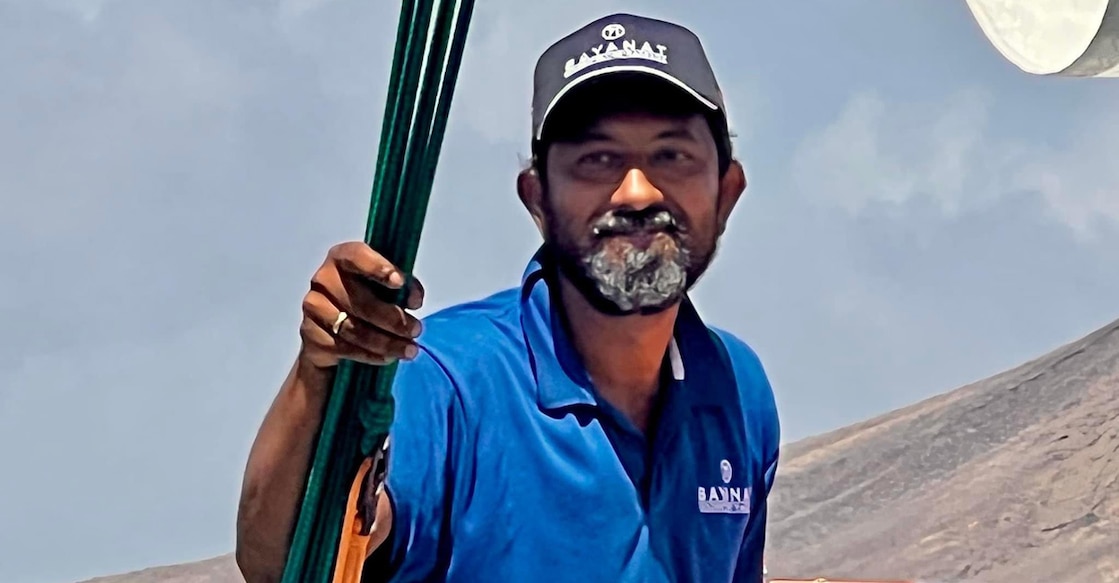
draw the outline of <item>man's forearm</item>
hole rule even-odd
[[[237,520],[236,560],[247,583],[272,583],[281,577],[304,488],[305,481],[328,392],[330,374],[298,360],[277,395],[264,420],[251,449],[244,477]]]

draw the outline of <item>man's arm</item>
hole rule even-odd
[[[748,434],[747,441],[765,452],[760,460],[766,465],[760,480],[754,480],[751,501],[751,518],[741,544],[734,579],[736,583],[759,583],[763,582],[764,554],[766,543],[768,516],[768,500],[775,480],[780,454],[781,427],[773,389],[763,366],[756,353],[746,344],[729,333],[717,331],[717,337],[721,339],[731,358],[743,400],[743,408],[750,412],[746,419]]]
[[[281,579],[291,539],[334,370],[341,358],[376,365],[414,356],[419,351],[414,341],[420,330],[419,322],[401,309],[378,298],[373,287],[380,286],[397,289],[404,285],[404,279],[387,260],[360,241],[335,246],[311,279],[310,290],[303,299],[303,318],[300,328],[302,345],[299,356],[269,409],[252,446],[245,471],[237,519],[236,559],[247,583],[270,583]],[[418,309],[422,304],[423,290],[414,279],[409,286],[409,308]],[[375,536],[383,541],[389,533],[379,531]],[[391,520],[379,521],[385,529]]]
[[[451,433],[463,432],[465,420],[451,380],[425,351],[414,360],[400,366],[394,381],[395,416],[392,431],[392,446],[385,489],[378,495],[376,516],[368,547],[369,555],[362,578],[365,583],[389,581],[398,576],[406,580],[421,580],[446,567],[448,549],[444,545],[452,466],[450,456],[461,457],[462,440],[452,440]],[[312,391],[328,377],[300,374],[298,363],[284,384],[262,426],[249,458],[238,521],[237,560],[247,583],[278,581],[282,576],[325,398]]]
[[[305,487],[305,482],[326,399],[326,377],[324,372],[300,370],[306,366],[297,363],[282,386],[263,422],[250,453],[244,478],[237,520],[236,561],[247,583],[278,581],[282,576],[295,523]],[[371,534],[370,551],[374,551],[388,538],[392,523],[391,507],[381,495],[378,502],[376,523]]]
[[[777,465],[777,458],[775,457],[765,473],[761,491],[755,494],[756,501],[753,505],[751,520],[741,545],[734,581],[744,583],[763,583],[764,556],[766,543],[768,515],[768,499],[775,477]]]
[[[295,363],[265,417],[250,452],[244,477],[237,519],[236,561],[248,583],[277,581],[281,577],[310,462],[326,399],[329,376],[300,359]]]

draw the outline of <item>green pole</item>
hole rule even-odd
[[[474,0],[403,0],[401,10],[364,241],[406,273],[412,273],[474,5]],[[379,452],[389,433],[393,417],[392,383],[397,366],[372,367],[345,360],[338,366],[324,416],[284,572],[283,583],[329,583],[333,574],[349,488],[363,457]],[[401,305],[405,299],[402,292],[390,299]]]

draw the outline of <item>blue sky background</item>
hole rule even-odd
[[[308,278],[331,243],[361,237],[397,17],[395,3],[346,0],[191,0],[0,0],[0,285],[0,582],[63,582],[229,552],[241,472],[252,437],[296,350],[300,300]],[[417,268],[429,291],[428,311],[513,285],[537,242],[536,231],[515,197],[514,176],[527,152],[531,69],[540,50],[568,30],[618,9],[682,21],[702,35],[724,86],[750,183],[713,270],[695,294],[706,317],[753,343],[771,372],[788,440],[815,434],[919,400],[1017,364],[1119,317],[1119,166],[1107,162],[1119,148],[1119,88],[1111,81],[1029,77],[1002,60],[981,36],[962,1],[825,0],[668,2],[479,0]]]

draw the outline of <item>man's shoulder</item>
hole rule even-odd
[[[733,361],[756,367],[761,367],[761,361],[757,353],[749,343],[736,334],[718,326],[707,325],[708,331],[718,338],[727,350],[729,356]]]
[[[717,339],[721,343],[726,355],[733,367],[737,378],[741,381],[748,381],[743,388],[762,393],[772,394],[765,368],[758,354],[750,344],[735,334],[725,329],[709,325],[708,329]]]
[[[439,366],[449,380],[460,380],[478,370],[484,370],[488,363],[496,358],[508,359],[524,352],[520,320],[519,289],[511,288],[499,291],[489,296],[443,308],[423,318],[424,329],[417,341],[425,358],[417,359],[418,363],[428,367]]]
[[[443,308],[423,318],[424,331],[419,339],[422,345],[439,346],[493,336],[510,335],[512,326],[519,326],[519,291],[516,287],[501,290],[486,297]]]
[[[730,331],[709,325],[708,330],[720,341],[734,373],[739,394],[743,404],[755,420],[762,420],[774,430],[778,428],[778,417],[775,396],[768,375],[759,355],[749,343]]]

